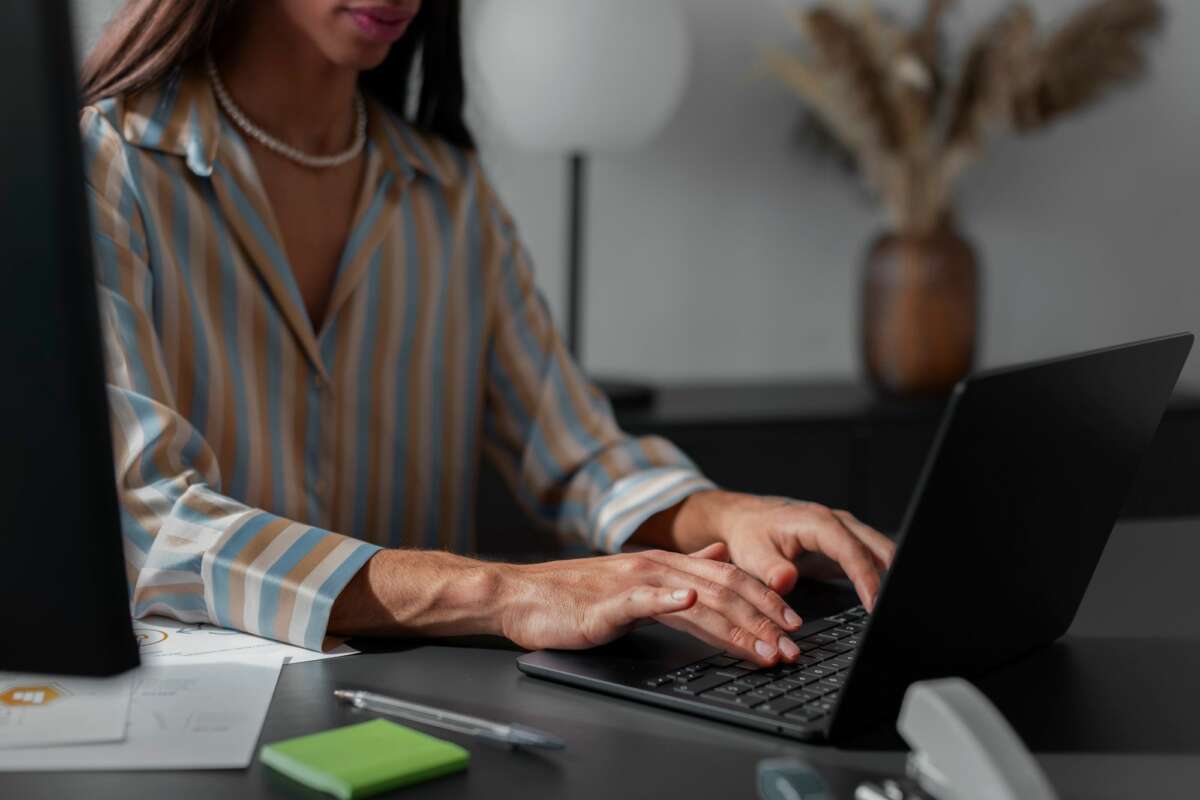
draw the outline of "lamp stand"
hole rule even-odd
[[[587,157],[576,151],[569,156],[568,185],[567,290],[567,346],[572,357],[582,366],[582,343],[584,275],[584,255],[586,200],[588,169]],[[653,387],[646,383],[638,381],[603,379],[592,379],[616,409],[640,408],[652,404],[655,393]]]

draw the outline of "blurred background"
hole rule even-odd
[[[788,89],[758,71],[767,46],[793,46],[799,37],[781,0],[687,0],[683,5],[692,40],[692,70],[683,103],[664,132],[643,150],[592,157],[588,195],[587,282],[583,361],[592,371],[668,381],[781,379],[855,375],[858,371],[858,294],[863,253],[886,222],[862,189],[825,159],[815,157],[796,142],[800,103]],[[1168,23],[1149,49],[1152,64],[1146,79],[1095,107],[1028,137],[1000,139],[962,185],[958,207],[960,229],[978,250],[984,277],[979,363],[992,365],[1197,327],[1200,316],[1200,151],[1200,47],[1200,3],[1167,0]],[[474,114],[484,161],[521,227],[556,319],[564,314],[566,163],[561,157],[521,153]],[[947,46],[960,53],[975,30],[1007,5],[996,0],[962,0],[946,15]],[[79,47],[87,48],[119,0],[75,0]],[[1072,0],[1037,0],[1033,4],[1042,25],[1051,25],[1082,5]],[[919,2],[879,2],[910,18],[919,12]],[[1192,358],[1183,382],[1200,384],[1200,359]],[[479,0],[465,0],[469,27]]]

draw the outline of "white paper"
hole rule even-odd
[[[38,747],[78,743],[119,742],[125,737],[134,680],[129,674],[104,679],[10,673],[0,672],[0,749]]]
[[[223,654],[233,656],[280,658],[290,664],[356,654],[356,650],[344,644],[327,652],[317,652],[239,632],[201,623],[185,623],[163,617],[148,617],[134,622],[134,631],[139,643],[140,654],[146,663],[154,663],[155,659],[167,657]]]
[[[91,770],[131,770],[244,768],[250,764],[282,664],[279,654],[258,659],[237,653],[235,659],[213,653],[200,655],[150,659],[132,674],[135,681],[125,741],[104,744],[0,750],[0,771]]]

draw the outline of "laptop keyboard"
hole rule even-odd
[[[794,663],[781,663],[767,669],[729,654],[719,654],[647,681],[648,688],[683,696],[711,705],[737,709],[772,718],[781,718],[801,724],[820,725],[833,708],[848,670],[854,658],[860,635],[866,624],[867,612],[860,606],[825,618],[817,626],[806,625],[805,630],[791,636],[802,652]]]

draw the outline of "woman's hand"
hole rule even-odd
[[[866,609],[873,610],[884,571],[890,567],[895,550],[894,542],[845,511],[832,510],[819,504],[774,497],[764,497],[720,491],[693,494],[677,507],[649,521],[633,540],[642,544],[690,550],[716,542],[725,544],[733,563],[783,596],[792,591],[799,577],[849,577]]]
[[[538,564],[506,566],[501,573],[499,599],[503,635],[525,648],[582,649],[610,642],[644,620],[654,619],[762,666],[795,659],[800,651],[786,634],[799,628],[802,620],[787,606],[779,594],[727,561],[730,553],[724,544],[718,542],[690,556],[658,550]]]
[[[818,504],[771,497],[742,496],[726,510],[721,537],[727,545],[734,562],[781,594],[790,593],[799,577],[831,578],[844,576],[850,579],[864,607],[869,611],[873,610],[884,572],[890,567],[896,549],[893,542],[846,511],[830,509]]]

